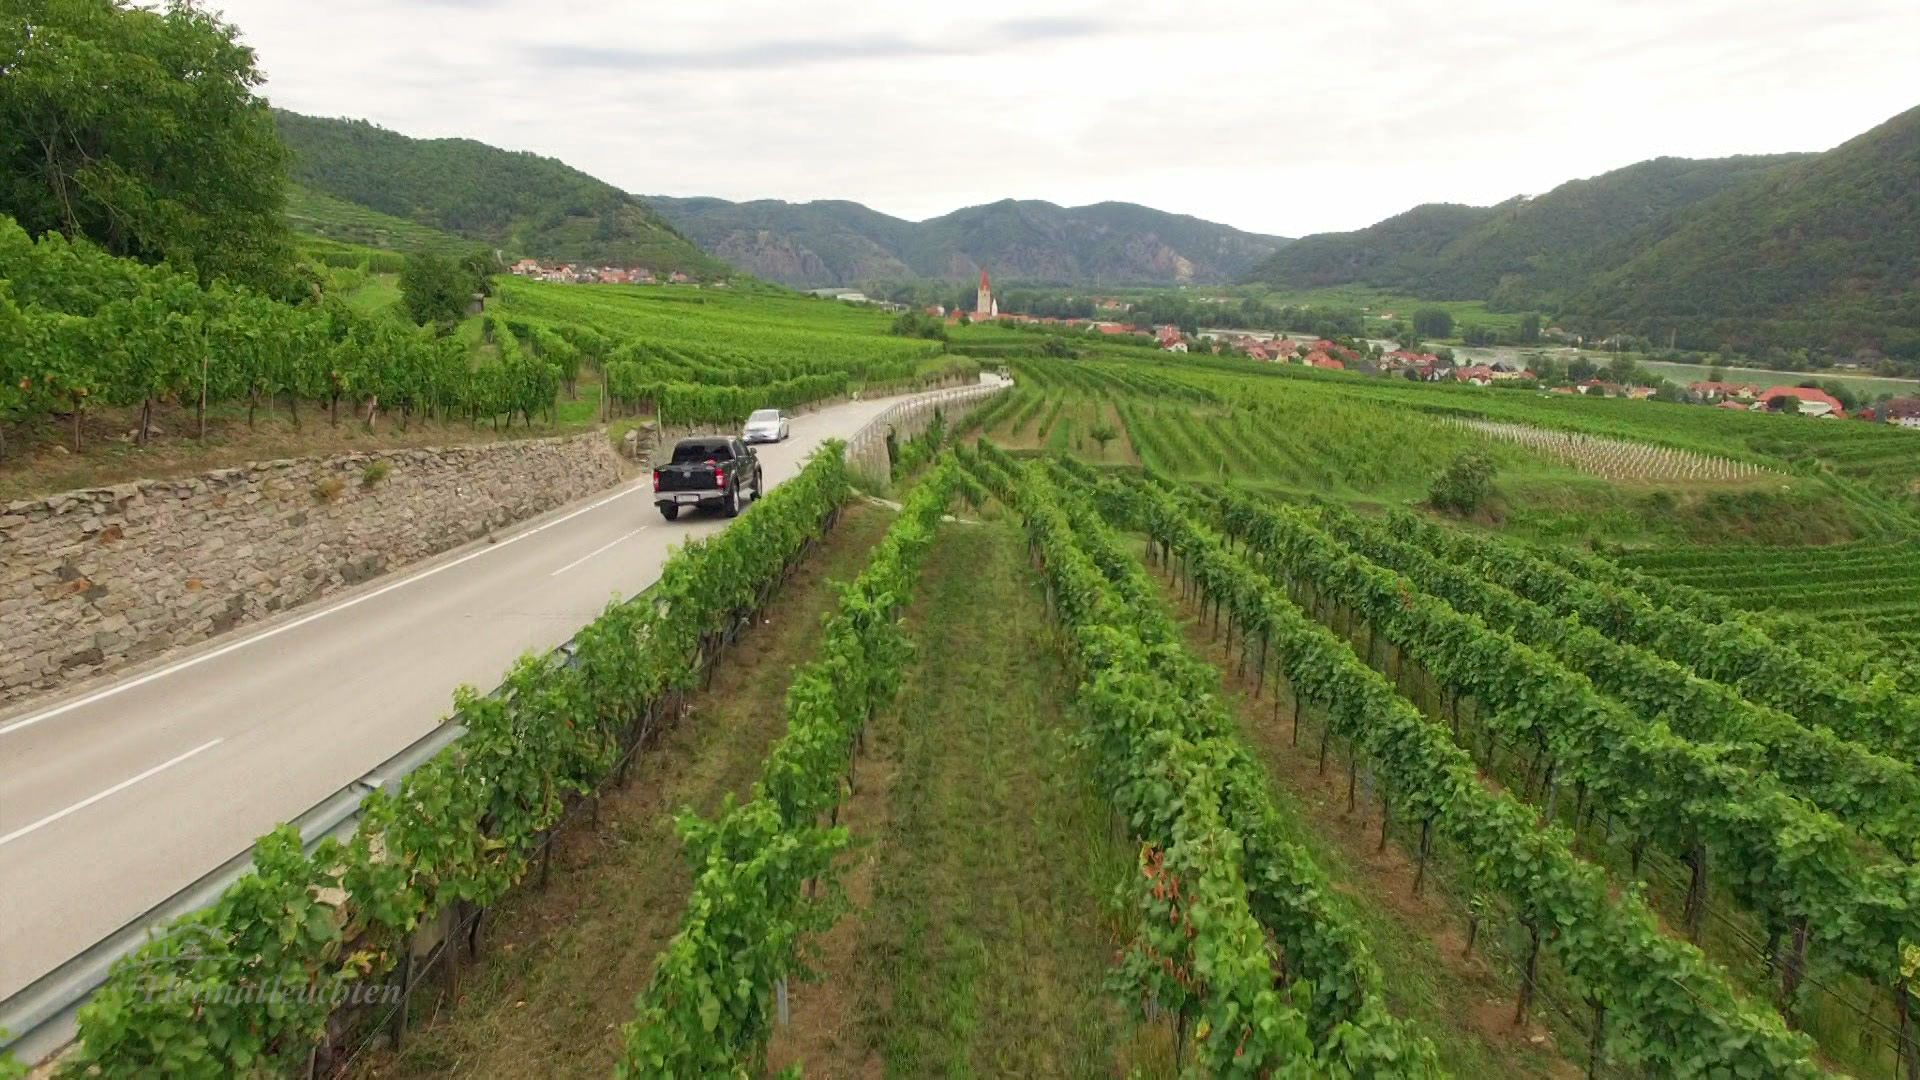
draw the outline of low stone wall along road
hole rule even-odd
[[[550,651],[595,617],[614,595],[634,595],[655,580],[670,548],[724,527],[726,519],[705,515],[666,524],[652,506],[650,480],[642,477],[414,567],[208,642],[159,666],[63,701],[44,701],[0,718],[0,999],[14,993],[247,848],[255,837],[307,809],[429,732],[449,712],[452,692],[463,683],[489,690],[522,653]],[[847,438],[902,397],[843,403],[793,419],[791,441],[758,448],[770,483],[790,477],[825,438]]]

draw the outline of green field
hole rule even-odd
[[[1805,380],[1831,381],[1849,386],[1858,394],[1870,398],[1886,395],[1920,396],[1920,380],[1887,378],[1840,370],[1809,372],[1780,371],[1756,368],[1694,364],[1647,360],[1640,363],[1643,368],[1681,384],[1709,380],[1715,370],[1722,372],[1724,381],[1750,383],[1764,388],[1780,385],[1796,385]]]

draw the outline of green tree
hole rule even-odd
[[[453,260],[429,254],[421,253],[408,255],[398,280],[403,306],[414,323],[451,325],[458,322],[464,315],[473,290],[473,281],[467,270]]]
[[[286,155],[265,100],[256,92],[261,80],[252,50],[239,42],[235,28],[195,4],[176,0],[157,12],[133,6],[125,0],[13,0],[0,15],[0,210],[14,216],[31,235],[52,231],[89,239],[114,254],[177,265],[205,283],[224,276],[287,297],[296,289],[291,250],[282,216],[286,185]]]
[[[1541,339],[1541,319],[1539,314],[1534,312],[1528,312],[1521,317],[1518,333],[1520,342],[1524,344],[1535,344]]]
[[[471,292],[483,296],[491,296],[493,292],[492,277],[501,270],[500,262],[489,252],[474,252],[461,259],[459,265],[462,271],[467,277],[471,287]]]
[[[1416,310],[1413,316],[1413,330],[1425,338],[1444,338],[1452,335],[1454,321],[1452,315],[1445,309],[1437,307],[1427,307]]]
[[[1469,450],[1462,453],[1434,479],[1429,491],[1429,504],[1435,508],[1462,516],[1470,515],[1479,509],[1491,494],[1496,469],[1492,459],[1483,452]]]
[[[1118,432],[1110,422],[1102,421],[1091,429],[1087,434],[1098,443],[1102,458],[1104,458],[1108,444],[1118,437]]]
[[[944,341],[949,338],[943,322],[939,319],[931,316],[924,316],[918,312],[908,311],[898,316],[891,325],[890,332],[893,336],[913,337]]]

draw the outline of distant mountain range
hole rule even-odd
[[[1007,200],[964,209],[917,223],[883,214],[858,203],[837,200],[799,203],[770,200],[735,203],[719,199],[648,196],[647,201],[706,251],[760,277],[800,287],[846,286],[887,278],[972,279],[985,267],[1002,280],[1070,284],[1153,284],[1220,283],[1235,280],[1289,242],[1286,238],[1249,233],[1193,217],[1115,201],[1071,208],[1040,201]]]
[[[724,275],[733,268],[799,287],[853,286],[888,277],[970,280],[984,267],[1004,282],[1119,285],[1260,282],[1288,290],[1359,283],[1435,299],[1482,299],[1498,310],[1540,310],[1576,329],[1623,330],[1696,348],[1876,350],[1920,360],[1920,109],[1913,109],[1826,153],[1703,160],[1655,159],[1490,207],[1427,203],[1362,230],[1287,240],[1122,202],[1065,208],[1046,202],[1005,200],[914,223],[847,201],[735,203],[713,198],[636,197],[554,160],[461,139],[416,140],[363,122],[276,113],[299,187],[289,213],[297,227],[404,250],[437,231],[521,256]]]
[[[844,200],[804,203],[634,196],[555,160],[462,139],[415,139],[363,121],[319,118],[277,110],[278,129],[290,149],[295,195],[289,211],[296,228],[337,239],[404,250],[423,246],[421,226],[501,249],[510,255],[721,275],[730,267],[797,287],[850,286],[880,278],[970,279],[984,267],[1006,281],[1131,284],[1219,283],[1235,280],[1288,241],[1121,202],[1066,209],[1046,202],[1005,200],[914,223]],[[340,204],[358,205],[385,217],[356,217]]]
[[[1245,276],[1249,280],[1291,289],[1358,283],[1438,299],[1481,299],[1502,310],[1541,309],[1594,329],[1621,329],[1708,350],[1726,342],[1745,348],[1871,349],[1920,358],[1920,109],[1913,109],[1826,153],[1702,160],[1656,159],[1487,208],[1428,203],[1359,231],[1308,236],[1284,247]]]

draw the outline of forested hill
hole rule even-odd
[[[1313,234],[1291,243],[1251,271],[1250,278],[1282,288],[1309,288],[1354,283],[1414,291],[1444,278],[1445,252],[1465,235],[1493,218],[1495,209],[1453,204],[1424,204],[1355,232]]]
[[[1828,152],[1790,163],[1697,207],[1671,229],[1569,298],[1567,308],[1576,314],[1623,324],[1672,327],[1679,335],[1738,341],[1755,334],[1805,347],[1874,348],[1907,358],[1920,358],[1920,108],[1914,108]]]
[[[698,249],[641,200],[558,161],[523,152],[510,152],[468,139],[414,139],[363,121],[319,118],[275,110],[276,125],[290,152],[291,180],[318,193],[503,249],[510,256],[683,271],[702,276],[725,275],[729,268]]]
[[[1483,299],[1499,310],[1541,309],[1575,329],[1596,333],[1624,332],[1695,349],[1733,348],[1761,355],[1808,350],[1831,356],[1878,351],[1903,360],[1920,357],[1920,110],[1915,108],[1825,153],[1745,157],[1700,161],[1662,158],[1563,185],[1538,198],[1512,200],[1491,208],[1426,205],[1357,232],[1309,236],[1282,249],[1247,276],[1284,289],[1360,283],[1440,299]]]
[[[1355,283],[1411,292],[1436,299],[1500,299],[1507,306],[1550,306],[1553,298],[1583,283],[1595,272],[1623,262],[1686,209],[1798,157],[1779,155],[1697,161],[1664,157],[1562,185],[1537,198],[1514,198],[1491,208],[1428,204],[1356,232],[1309,236],[1274,255],[1253,274],[1257,279],[1287,289]]]
[[[1085,284],[1165,284],[1233,281],[1288,242],[1285,238],[1248,233],[1224,225],[1128,203],[1111,202],[1066,208],[1048,202],[1007,200],[964,209],[917,223],[879,213],[856,202],[826,201],[795,204],[772,200],[734,203],[718,199],[651,196],[647,200],[705,250],[759,276],[805,287],[854,285],[873,279],[907,277],[967,280],[985,268],[1001,280]]]

